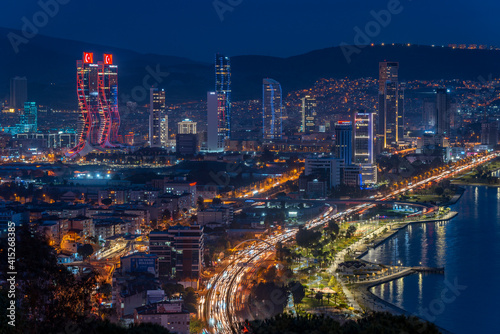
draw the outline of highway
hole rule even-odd
[[[231,256],[226,267],[216,274],[209,280],[205,294],[200,297],[199,314],[209,325],[204,333],[236,333],[238,324],[243,320],[238,317],[238,313],[242,310],[243,304],[240,296],[241,282],[250,277],[250,270],[259,266],[266,258],[272,254],[275,245],[279,242],[283,242],[294,237],[297,231],[296,229],[287,229],[280,233],[277,232],[261,241],[256,241]],[[377,199],[381,201],[385,201],[414,188],[425,186],[432,182],[438,182],[443,179],[452,177],[463,171],[484,163],[499,155],[497,152],[480,157],[474,158],[468,163],[456,168],[450,168],[440,173],[391,192],[386,195],[379,195]],[[331,207],[321,216],[307,222],[304,227],[310,229],[324,224],[332,219],[339,219],[365,209],[376,206],[372,203],[360,204],[338,213]]]

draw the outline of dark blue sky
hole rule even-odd
[[[46,25],[40,28],[41,34],[131,49],[143,53],[155,53],[189,57],[198,60],[211,61],[214,53],[219,51],[228,55],[253,54],[280,56],[290,56],[326,47],[338,45],[342,42],[352,44],[355,36],[354,27],[364,30],[367,23],[374,20],[369,11],[385,10],[389,3],[398,0],[312,0],[306,1],[284,0],[215,0],[221,3],[233,3],[232,11],[225,11],[222,21],[214,8],[214,0],[145,0],[139,1],[119,0],[59,0],[68,3],[60,6],[59,11]],[[468,0],[400,0],[400,13],[392,15],[390,23],[369,39],[375,43],[394,42],[428,44],[469,43],[500,45],[500,21],[498,17],[500,10],[500,2],[491,0],[472,1]],[[0,26],[21,29],[23,16],[31,19],[41,9],[35,0],[4,0],[0,6]]]

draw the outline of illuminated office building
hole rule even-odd
[[[105,121],[102,125],[103,139],[103,144],[109,147],[113,147],[113,143],[117,142],[119,126],[120,126],[120,118],[118,108],[118,76],[117,74],[118,66],[113,64],[113,56],[110,54],[105,54],[103,61],[98,62],[99,68],[99,94],[101,109],[100,111],[101,115],[101,119]]]
[[[186,119],[178,123],[178,134],[196,134],[197,132],[197,122],[192,121],[188,119]]]
[[[356,110],[353,114],[353,158],[352,162],[356,164],[363,163],[374,164],[374,152],[373,148],[374,138],[374,113],[370,111]]]
[[[217,93],[218,103],[218,111],[217,115],[218,123],[218,147],[224,147],[224,143],[226,139],[230,139],[231,129],[230,123],[231,109],[231,71],[230,58],[216,53],[215,64],[215,92]]]
[[[436,112],[435,116],[436,122],[436,129],[435,133],[439,136],[449,137],[450,133],[450,101],[447,89],[443,88],[438,88],[436,91]]]
[[[399,62],[379,62],[379,105],[377,119],[377,136],[380,140],[383,148],[392,147],[396,147],[399,141],[403,140],[404,132],[404,105],[403,107],[404,96],[400,87],[398,72],[399,70]]]
[[[169,137],[168,120],[168,116],[166,112],[166,111],[161,114],[160,119],[160,139],[161,147],[165,148],[169,146]]]
[[[316,119],[317,113],[316,108],[317,106],[316,99],[308,95],[301,99],[302,103],[301,113],[302,119],[300,132],[307,133],[316,132]]]
[[[75,148],[68,152],[67,156],[72,158],[78,156],[82,156],[97,148],[113,147],[117,139],[117,135],[120,123],[117,98],[118,91],[117,78],[117,66],[113,64],[113,57],[109,54],[103,54],[103,62],[94,63],[94,54],[85,52],[82,60],[77,60],[77,92],[79,107],[81,114],[78,129],[78,142]]]
[[[280,84],[275,80],[267,78],[268,79],[263,79],[263,105],[262,109],[263,119],[263,140],[277,140],[282,139],[282,92]]]
[[[218,123],[218,94],[215,92],[207,92],[207,131],[206,150],[209,152],[219,152],[224,150],[223,142],[219,141]]]
[[[21,111],[20,120],[18,127],[18,133],[33,133],[37,132],[37,106],[35,102],[24,102],[24,109]]]
[[[167,123],[166,129],[168,138],[168,118],[165,118],[165,111],[166,107],[165,102],[165,90],[156,88],[152,87],[154,88],[150,88],[150,106],[149,129],[149,141],[150,147],[162,147],[162,135],[165,131],[165,119]]]
[[[26,77],[20,77],[11,78],[10,83],[10,107],[14,109],[17,112],[22,111],[24,107],[24,103],[28,101],[27,92],[27,81]]]
[[[339,121],[335,126],[335,144],[334,149],[336,158],[343,160],[345,164],[350,164],[352,160],[352,126],[350,121]]]
[[[353,158],[352,163],[361,166],[362,184],[372,184],[377,182],[377,166],[373,163],[375,162],[374,155],[374,113],[370,111],[357,110],[353,112]]]

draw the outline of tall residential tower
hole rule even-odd
[[[316,132],[316,125],[315,121],[317,114],[316,108],[317,106],[316,99],[308,95],[300,99],[302,100],[301,117],[302,115],[301,127],[300,132],[307,133]]]
[[[166,90],[153,87],[150,90],[150,106],[149,129],[149,141],[150,147],[162,147],[162,141],[165,141],[168,136],[168,117],[166,116],[165,91]],[[166,130],[167,134],[164,134]]]
[[[120,122],[117,98],[118,91],[117,78],[117,66],[113,64],[113,57],[109,54],[104,54],[102,62],[94,63],[94,54],[85,52],[82,60],[77,60],[77,92],[79,107],[81,114],[78,129],[78,142],[75,148],[68,152],[67,156],[72,158],[78,156],[82,156],[99,147],[103,148],[110,147],[114,147]]]
[[[263,140],[278,140],[282,139],[282,92],[280,84],[275,80],[267,78],[268,79],[263,79],[263,105],[262,109],[263,119]]]
[[[402,140],[404,135],[404,118],[403,95],[400,87],[398,71],[399,71],[399,62],[379,62],[379,105],[377,119],[377,136],[381,142],[382,148],[392,147],[397,146],[398,142]]]
[[[216,54],[215,61],[215,92],[217,93],[218,101],[218,116],[217,114],[218,122],[218,146],[223,148],[225,140],[230,138],[231,130],[230,122],[231,108],[231,69],[230,58],[220,54]]]

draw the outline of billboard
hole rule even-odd
[[[148,272],[152,274],[155,274],[155,262],[156,258],[132,258],[131,261],[131,266],[130,271],[133,272]]]

